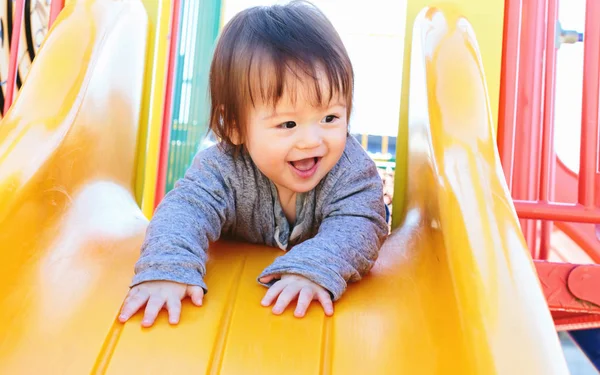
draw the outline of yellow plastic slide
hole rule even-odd
[[[408,185],[408,207],[404,225],[391,236],[371,274],[360,283],[351,285],[330,319],[315,304],[305,319],[295,319],[290,311],[279,317],[259,305],[265,289],[254,281],[258,273],[281,252],[275,249],[223,241],[211,246],[207,280],[210,290],[201,309],[185,302],[180,325],[170,326],[163,312],[154,328],[142,329],[139,315],[123,326],[115,320],[127,290],[147,222],[133,198],[136,145],[145,56],[147,21],[142,5],[136,0],[80,0],[70,2],[49,34],[14,105],[0,126],[0,374],[304,374],[468,374],[545,375],[569,373],[505,184],[496,150],[483,72],[474,35],[467,21],[452,13],[426,9],[419,15],[413,40]]]

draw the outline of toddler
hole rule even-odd
[[[199,307],[208,289],[203,280],[209,244],[226,235],[246,241],[280,248],[284,252],[256,278],[258,282],[268,288],[262,302],[263,307],[273,305],[272,312],[280,315],[293,301],[297,301],[294,316],[303,317],[312,300],[318,300],[327,316],[333,314],[333,302],[342,297],[348,283],[357,281],[370,270],[388,233],[382,183],[374,163],[356,140],[349,135],[348,122],[352,106],[354,78],[350,60],[339,36],[327,18],[316,8],[306,3],[295,1],[288,4],[247,9],[234,17],[225,27],[218,41],[210,69],[210,129],[218,137],[218,144],[199,152],[185,175],[163,199],[149,224],[129,293],[123,305],[119,320],[124,322],[145,305],[142,326],[151,326],[162,308],[166,307],[171,325],[179,321],[182,299],[188,297]]]

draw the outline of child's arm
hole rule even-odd
[[[381,179],[373,162],[359,158],[351,169],[346,170],[330,189],[327,200],[323,206],[323,219],[317,236],[296,246],[284,255],[279,257],[260,275],[258,279],[287,274],[301,275],[329,291],[334,301],[340,298],[346,288],[348,282],[358,281],[371,269],[378,256],[379,250],[388,233],[388,228],[385,218],[385,209],[383,199],[383,189]]]
[[[219,169],[219,154],[214,148],[198,154],[182,180],[178,181],[174,189],[168,193],[158,207],[148,227],[139,259],[135,266],[135,274],[131,286],[150,280],[167,280],[184,284],[201,286],[206,292],[207,288],[203,280],[205,273],[206,251],[210,242],[214,242],[220,237],[222,230],[231,223],[233,207],[233,193],[224,180]]]
[[[206,252],[209,242],[214,242],[220,237],[222,230],[231,224],[234,208],[232,191],[228,187],[220,172],[220,163],[224,162],[216,150],[210,149],[199,153],[185,175],[165,197],[157,209],[148,227],[141,251],[141,255],[135,266],[135,275],[131,284],[132,288],[123,308],[123,320],[126,320],[149,299],[144,325],[150,325],[162,307],[161,301],[166,304],[171,316],[170,300],[177,305],[186,294],[191,296],[194,302],[201,303],[202,296],[207,290],[204,280],[206,259]],[[150,303],[154,297],[161,300],[153,304]],[[173,320],[177,320],[179,316],[172,316]]]

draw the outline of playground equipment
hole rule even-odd
[[[518,1],[507,1],[503,65],[504,69],[498,126],[498,145],[507,182],[511,188],[516,210],[521,219],[534,219],[521,221],[524,234],[533,257],[542,261],[549,258],[553,223],[576,242],[588,257],[587,263],[598,263],[600,259],[600,246],[595,229],[600,218],[596,200],[599,195],[598,172],[598,122],[600,47],[600,27],[595,19],[600,13],[600,2],[586,1],[586,16],[584,52],[580,160],[579,173],[572,172],[559,160],[554,151],[554,108],[557,50],[560,45],[556,40],[557,31],[558,0],[526,2],[522,20]],[[600,321],[600,297],[597,291],[597,283],[600,278],[600,267],[587,264],[583,265],[539,262],[540,276],[558,328],[566,329],[599,327]],[[563,261],[575,263],[579,262],[567,254]],[[519,36],[519,24],[522,32]]]
[[[168,28],[163,11],[148,12],[139,0],[70,0],[53,25],[15,101],[0,125],[0,284],[5,288],[0,296],[0,373],[219,373],[223,374],[402,373],[563,374],[568,373],[536,269],[558,265],[532,262],[515,210],[496,144],[493,111],[475,33],[459,9],[422,8],[411,24],[409,95],[408,118],[406,159],[406,179],[403,225],[392,234],[371,274],[358,285],[352,285],[329,319],[314,305],[305,319],[295,319],[289,311],[279,318],[259,304],[265,289],[255,283],[255,277],[280,251],[222,240],[211,247],[207,281],[211,291],[201,309],[185,302],[180,325],[168,326],[164,311],[153,329],[141,329],[139,314],[124,326],[115,319],[130,280],[147,222],[146,210],[154,205],[154,188],[140,187],[140,173],[160,163],[156,139],[164,113],[150,112],[149,103],[157,102],[168,81],[152,85],[172,63],[155,60],[169,45],[158,38]],[[139,158],[142,152],[154,153],[152,157]]]

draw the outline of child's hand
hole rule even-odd
[[[298,297],[297,305],[294,314],[297,317],[303,317],[305,314],[312,300],[316,299],[321,303],[326,315],[331,316],[333,313],[333,305],[330,294],[324,288],[304,277],[297,275],[282,275],[280,279],[270,287],[265,296],[261,302],[262,306],[269,306],[277,297],[277,301],[272,310],[274,314],[281,314],[294,299]],[[267,283],[274,279],[280,277],[277,275],[260,278],[260,282]]]
[[[129,291],[122,308],[119,320],[124,323],[133,315],[146,303],[145,315],[142,322],[142,326],[149,327],[153,324],[159,312],[165,304],[169,315],[169,323],[176,325],[179,321],[181,309],[181,300],[187,296],[191,297],[193,303],[198,306],[202,305],[204,292],[202,288],[198,286],[192,286],[169,281],[149,281],[140,284],[134,287]]]

